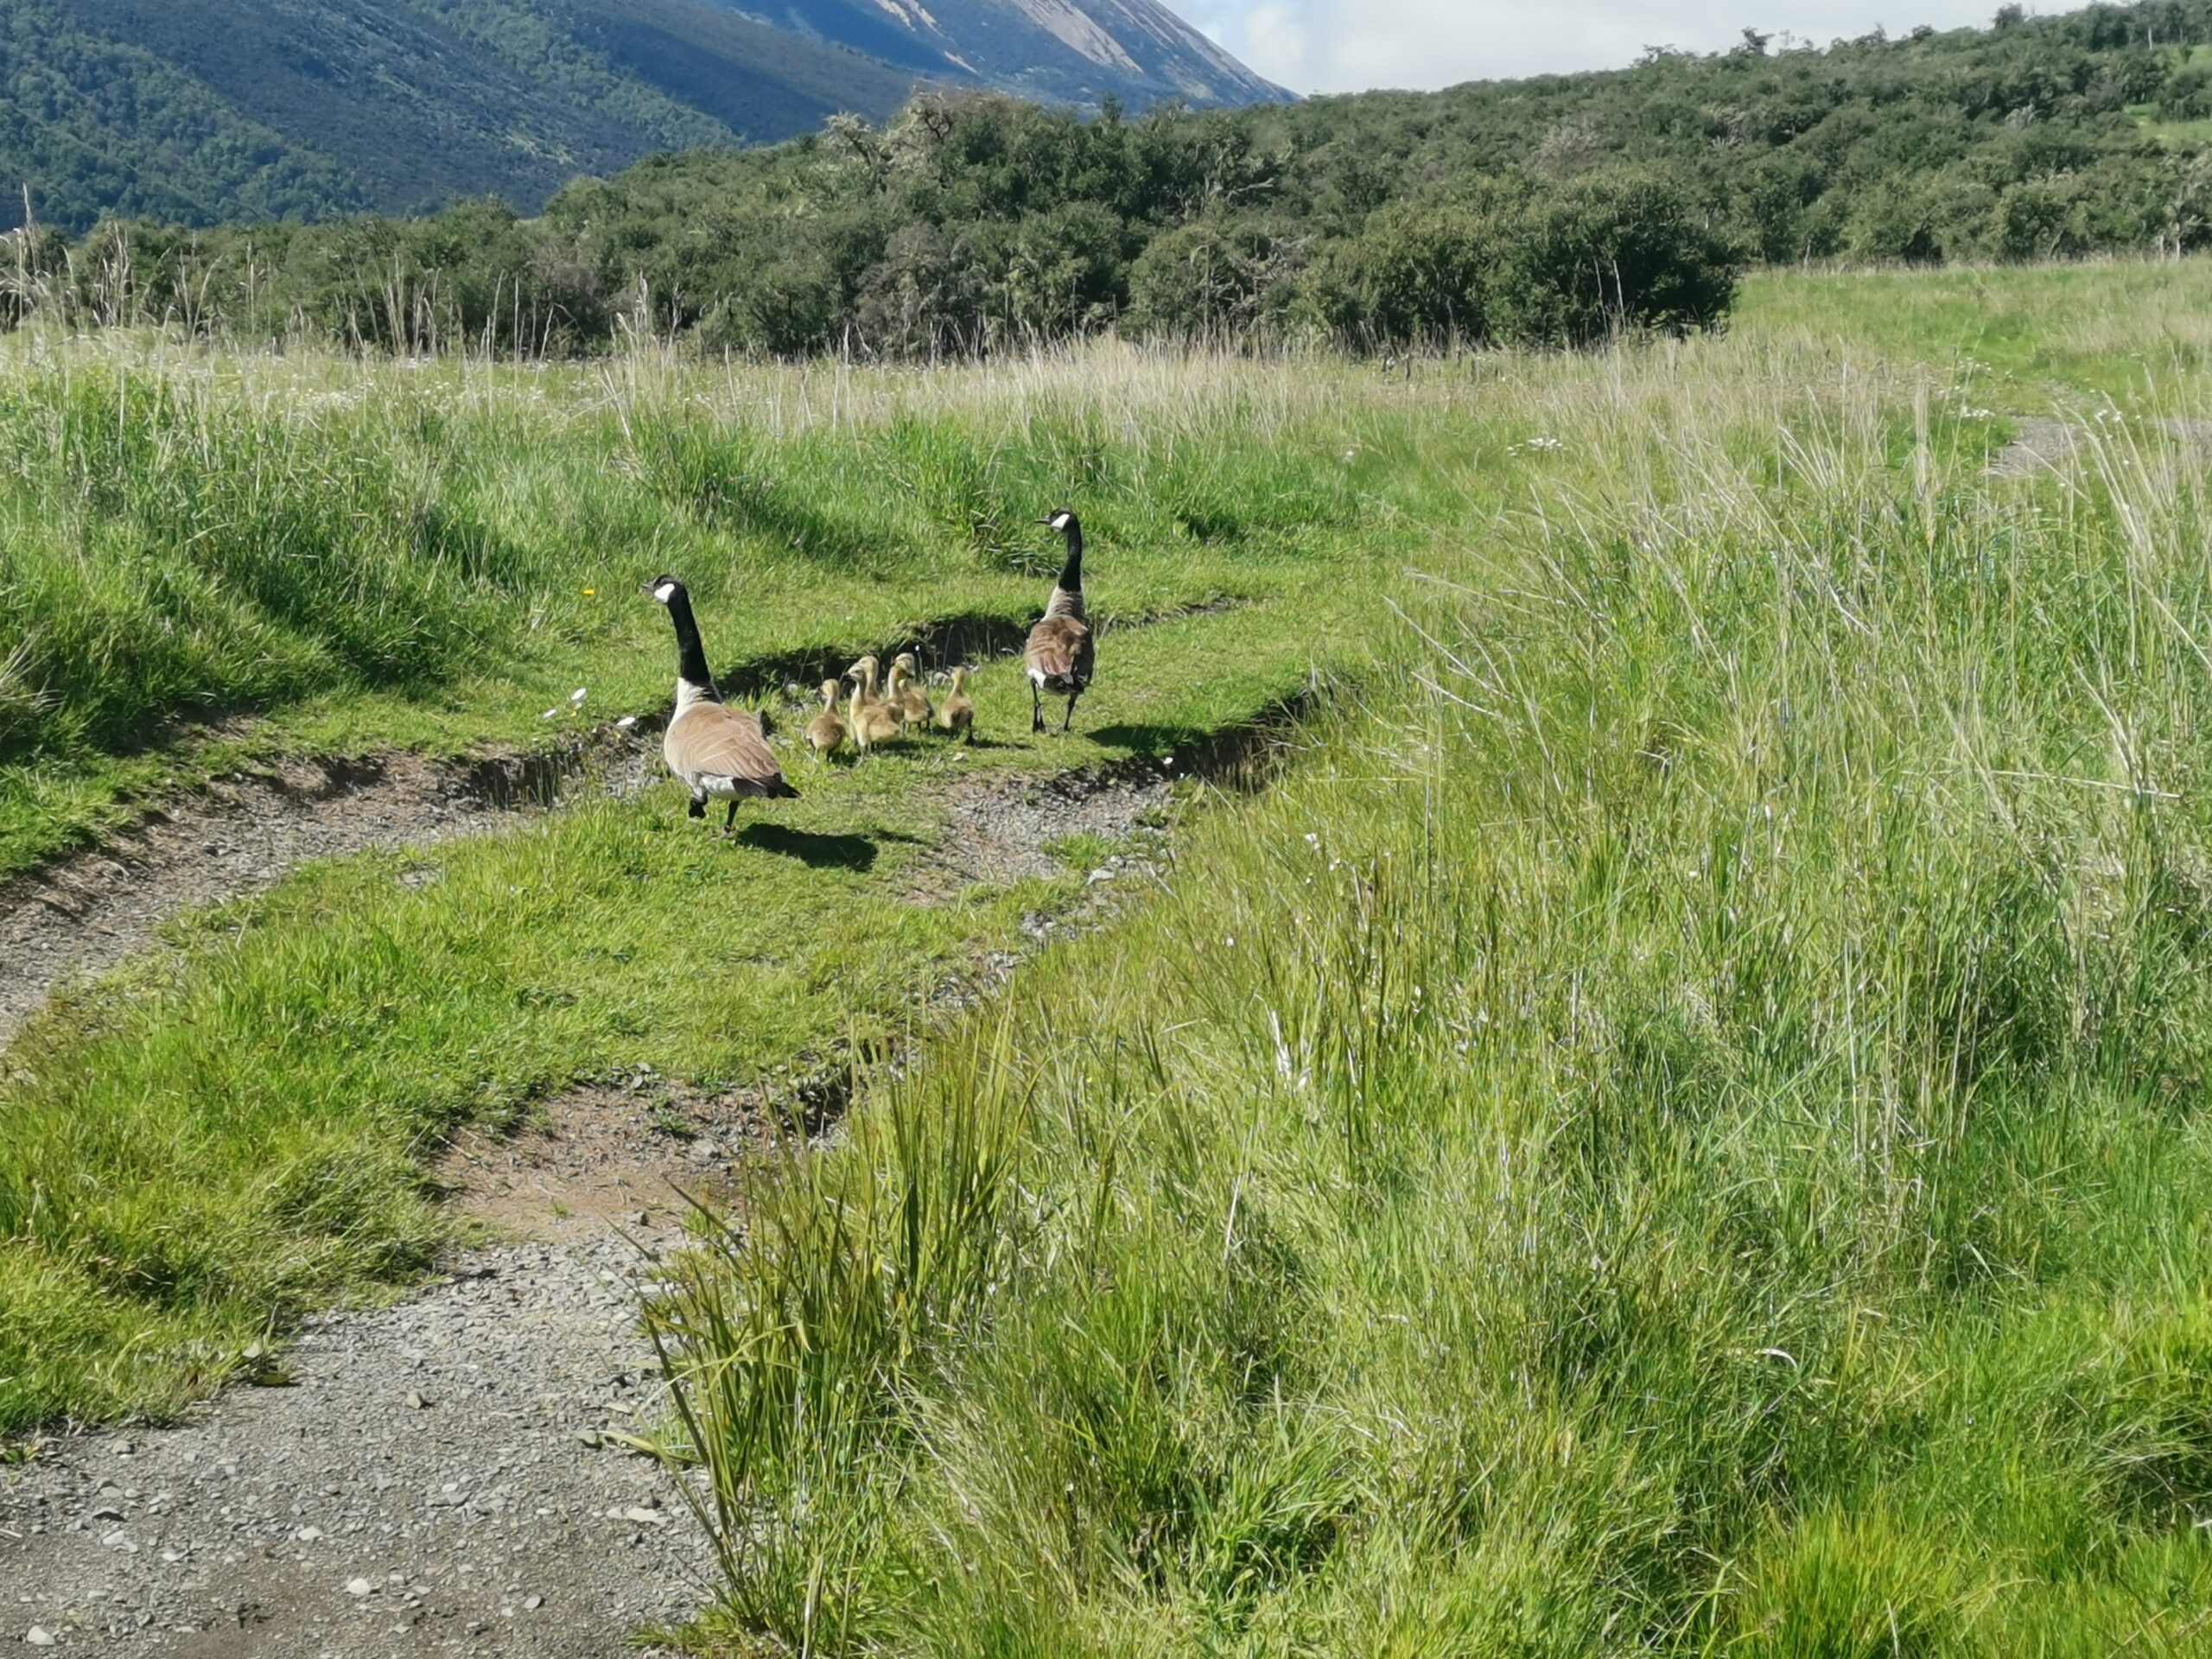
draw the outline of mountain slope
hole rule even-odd
[[[1091,104],[1108,93],[1140,105],[1171,97],[1199,105],[1281,101],[1288,95],[1249,69],[1155,0],[749,0],[745,8],[817,39],[841,41],[890,61],[938,79],[972,79],[1046,99]]]
[[[496,194],[530,212],[574,175],[613,173],[650,153],[776,141],[816,128],[840,110],[881,119],[925,79],[995,87],[1072,102],[1244,102],[1281,96],[1150,0],[941,0],[932,13],[907,0],[768,0],[775,13],[709,0],[0,0],[0,220],[17,221],[25,186],[41,220],[74,230],[111,213],[198,225],[361,210],[420,212],[462,195]]]

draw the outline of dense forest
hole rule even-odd
[[[467,345],[536,352],[594,351],[630,329],[682,336],[712,352],[918,356],[1052,340],[1110,327],[1149,336],[1331,337],[1375,348],[1416,340],[1576,342],[1620,327],[1693,329],[1725,315],[1739,270],[1752,261],[2039,259],[2108,251],[2186,252],[2212,239],[2212,0],[2162,0],[2031,20],[2008,5],[1986,29],[1806,44],[1748,33],[1734,51],[1700,57],[1656,48],[1630,70],[1225,111],[1073,113],[984,93],[925,92],[880,126],[854,115],[775,148],[675,154],[566,188],[533,219],[484,200],[415,220],[362,217],[199,232],[109,222],[75,242],[35,228],[16,238],[16,315],[43,308],[105,322],[155,321],[273,339],[300,332],[403,352]]]

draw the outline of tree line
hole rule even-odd
[[[1378,351],[1418,343],[1581,345],[1620,328],[1690,331],[1725,318],[1741,271],[1754,262],[2027,259],[2200,249],[2212,232],[2212,0],[2164,0],[2034,20],[2007,6],[1987,29],[1810,43],[1747,33],[1733,51],[1696,56],[1656,46],[1629,70],[1223,111],[1058,111],[999,95],[924,91],[880,126],[849,115],[785,145],[652,157],[612,178],[575,181],[533,219],[485,200],[413,219],[358,216],[203,231],[111,221],[76,239],[33,226],[14,237],[7,318],[50,312],[93,324],[156,322],[234,338],[317,336],[368,349],[588,353],[643,331],[720,353],[931,358],[1049,343],[1109,328],[1145,337],[1265,344],[1308,337]]]

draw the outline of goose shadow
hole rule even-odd
[[[878,855],[877,843],[867,836],[850,834],[825,834],[758,822],[743,828],[734,840],[754,849],[793,858],[814,868],[836,868],[865,874],[873,868]]]
[[[738,842],[760,851],[792,858],[816,868],[835,868],[865,874],[873,868],[883,842],[921,844],[921,838],[901,831],[880,830],[871,834],[824,834],[771,823],[754,823],[741,829],[734,839]]]
[[[1084,733],[1079,725],[1076,729],[1103,747],[1121,750],[1134,758],[1150,758],[1179,753],[1210,744],[1217,735],[1187,725],[1135,721],[1122,721],[1096,727]],[[1048,735],[1058,734],[1058,722],[1048,717]]]

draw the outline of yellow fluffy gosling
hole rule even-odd
[[[966,694],[965,688],[970,670],[963,664],[952,670],[950,693],[937,711],[936,722],[939,729],[957,737],[964,743],[972,741],[972,730],[975,711],[973,702]]]
[[[913,653],[901,653],[895,658],[889,683],[889,698],[909,726],[927,727],[931,721],[932,711],[929,697],[921,681],[918,658]]]
[[[896,708],[877,695],[878,661],[872,656],[862,658],[848,674],[855,682],[848,713],[851,739],[864,755],[879,744],[895,741],[902,734],[904,723]]]
[[[847,741],[846,724],[837,711],[839,682],[826,679],[820,687],[823,708],[810,719],[805,729],[806,740],[816,755],[825,759],[839,751]]]

